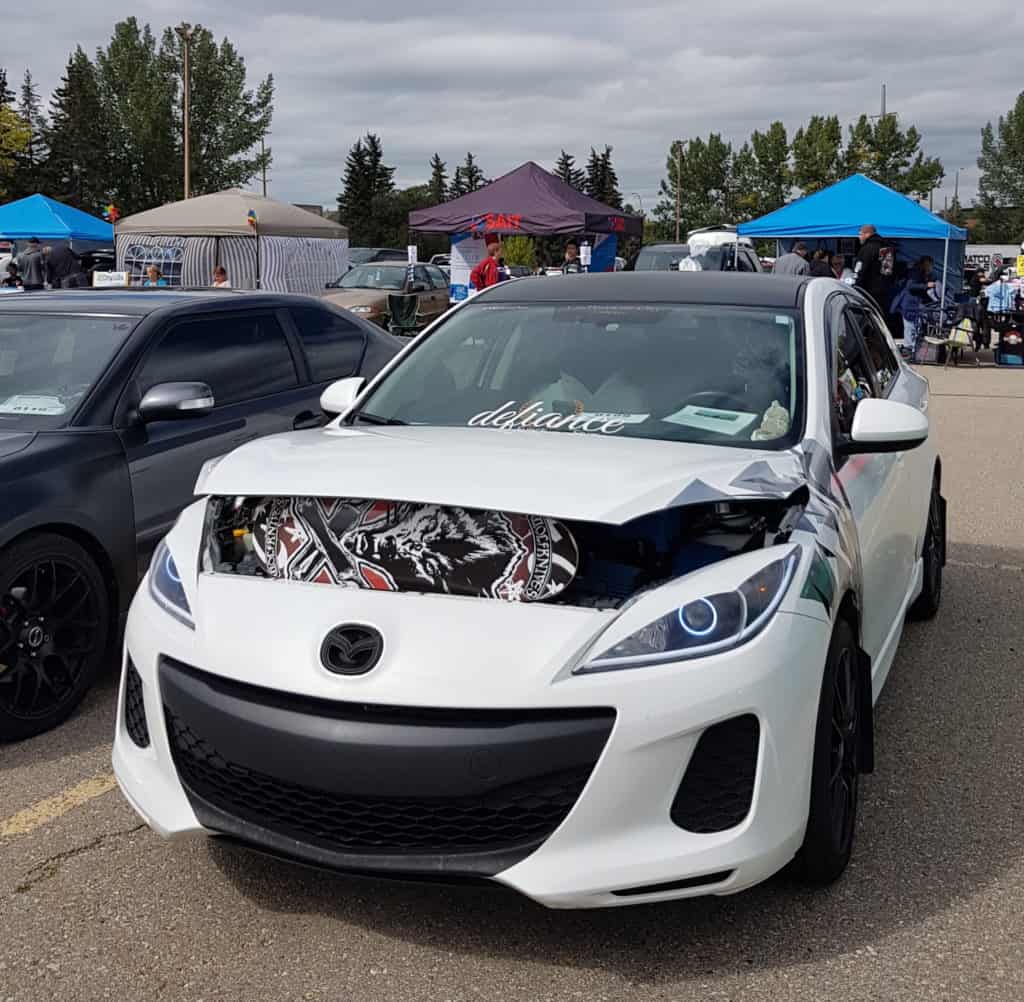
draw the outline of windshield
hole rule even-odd
[[[64,426],[137,322],[136,318],[90,317],[66,315],[38,316],[0,313],[0,430],[43,430]]]
[[[340,288],[378,289],[394,291],[400,291],[404,286],[406,271],[405,267],[385,266],[368,264],[355,267],[344,276],[338,284]]]
[[[800,368],[802,361],[799,318],[795,311],[725,306],[601,304],[479,304],[463,307],[425,339],[373,391],[353,421],[584,433],[775,449],[792,446],[800,427]]]
[[[635,266],[635,271],[660,271],[677,270],[680,260],[689,256],[689,248],[684,247],[668,250],[642,250],[638,256]]]

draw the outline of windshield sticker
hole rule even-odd
[[[729,436],[737,436],[749,428],[758,418],[758,414],[688,405],[681,410],[665,417],[663,421],[717,433]]]
[[[507,430],[520,429],[557,431],[564,430],[604,434],[614,434],[621,431],[627,424],[641,423],[649,418],[649,414],[586,413],[581,402],[576,400],[573,413],[567,415],[556,411],[546,411],[544,403],[536,402],[521,406],[513,399],[496,408],[476,414],[468,420],[467,425],[473,427],[487,427]]]
[[[54,396],[30,395],[15,395],[0,403],[0,413],[48,416],[59,416],[66,413],[66,407],[60,399]]]

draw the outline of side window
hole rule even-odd
[[[291,314],[299,333],[309,364],[312,380],[318,382],[338,379],[357,374],[365,345],[366,335],[356,324],[328,310],[312,306],[291,307]]]
[[[434,266],[427,266],[427,270],[433,281],[434,287],[440,289],[447,289],[449,285],[448,279],[438,267]]]
[[[414,267],[414,282],[423,284],[428,289],[432,288],[434,284],[425,266],[418,265]]]
[[[757,270],[752,258],[750,251],[741,247],[738,256],[738,270],[742,272],[756,272]]]
[[[879,326],[874,316],[864,311],[857,310],[856,315],[869,358],[875,373],[879,391],[883,395],[887,394],[899,372],[899,364],[891,348],[886,334]]]
[[[874,395],[872,372],[859,335],[859,324],[850,309],[843,311],[839,324],[837,350],[837,378],[835,390],[835,415],[838,432],[849,435],[851,431],[855,410],[861,399]]]
[[[158,383],[181,381],[200,381],[206,383],[212,388],[217,407],[261,397],[298,386],[298,377],[286,338],[276,318],[268,313],[230,316],[217,315],[176,324],[144,361],[139,379],[142,393]]]

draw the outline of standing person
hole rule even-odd
[[[16,265],[12,261],[7,264],[5,277],[0,282],[0,286],[7,288],[20,288],[23,284]]]
[[[855,275],[851,268],[846,267],[844,255],[836,253],[832,256],[829,273],[831,277],[846,284],[854,285]]]
[[[219,265],[214,268],[213,275],[213,280],[212,287],[217,288],[231,288],[226,269]]]
[[[579,259],[579,250],[578,246],[573,240],[566,244],[563,263],[561,269],[563,274],[578,274],[584,271],[582,264]]]
[[[832,277],[832,272],[828,252],[820,248],[814,252],[813,257],[810,263],[810,274],[814,277]]]
[[[804,242],[798,241],[793,247],[792,251],[783,255],[776,260],[773,270],[774,275],[802,276],[810,274],[810,267],[807,260],[808,254],[808,248]]]
[[[44,259],[38,238],[34,237],[29,240],[27,249],[18,255],[16,262],[19,271],[22,277],[22,284],[25,291],[38,291],[44,288],[46,272]]]
[[[51,288],[68,288],[75,287],[78,283],[78,278],[82,273],[82,266],[80,258],[73,252],[68,244],[59,244],[52,248],[48,248],[48,253],[44,252],[48,280]]]
[[[872,297],[883,313],[887,313],[888,302],[886,302],[889,284],[883,274],[882,251],[884,244],[874,225],[866,224],[859,231],[860,248],[855,265],[856,285]]]
[[[470,282],[477,291],[481,291],[500,282],[499,266],[497,260],[501,251],[500,243],[497,236],[490,235],[486,238],[486,256],[473,269],[470,276]]]

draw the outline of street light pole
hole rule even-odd
[[[189,199],[191,192],[190,165],[191,154],[190,145],[190,45],[194,32],[193,26],[183,21],[175,30],[182,42],[183,52],[183,139],[184,161],[184,198]]]
[[[680,241],[681,211],[681,143],[677,140],[675,152],[676,172],[675,227],[675,241],[678,245]]]

